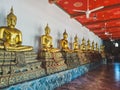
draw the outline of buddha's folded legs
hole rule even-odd
[[[4,49],[4,46],[2,45],[0,45],[0,49]]]
[[[6,47],[7,51],[30,51],[34,48],[33,47],[29,46],[18,46],[16,47]]]

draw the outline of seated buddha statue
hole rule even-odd
[[[100,53],[102,57],[102,58],[106,58],[105,47],[104,45],[100,45]]]
[[[11,8],[11,12],[7,15],[7,25],[9,26],[6,26],[0,27],[0,49],[2,49],[8,51],[29,51],[33,49],[33,47],[29,46],[23,46],[22,43],[22,35],[21,31],[15,28],[16,23],[17,19],[18,18],[14,15],[13,10],[13,8]]]
[[[79,51],[79,47],[78,40],[77,34],[74,39],[73,47],[74,51]]]
[[[80,49],[81,51],[85,51],[86,49],[86,45],[84,37],[82,40],[81,46],[80,44]]]
[[[91,49],[90,42],[89,38],[87,42],[86,50],[90,51]]]
[[[94,45],[94,41],[93,40],[91,50],[94,51],[95,49]]]
[[[104,45],[100,45],[100,52],[104,52],[104,50],[105,46]]]
[[[96,49],[94,50],[99,51],[98,44],[96,42]]]
[[[63,34],[63,38],[64,39],[60,40],[60,44],[61,50],[67,52],[71,52],[71,51],[68,46],[68,39],[67,41],[68,34],[66,33],[66,29],[65,32]]]
[[[58,52],[60,50],[56,48],[53,48],[52,41],[52,37],[50,35],[50,29],[47,23],[47,26],[45,28],[45,35],[42,35],[41,38],[41,43],[42,47],[41,47],[43,51],[52,52]]]

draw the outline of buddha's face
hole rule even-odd
[[[45,30],[45,34],[48,35],[50,34],[50,30]]]
[[[85,44],[85,41],[83,39],[82,44]]]
[[[15,27],[16,23],[16,19],[14,18],[8,18],[7,21],[8,26],[11,27]]]
[[[75,42],[78,42],[78,38],[75,38]]]
[[[67,35],[63,35],[63,36],[66,41],[68,36]]]

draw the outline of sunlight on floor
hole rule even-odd
[[[120,63],[115,63],[114,67],[115,79],[116,81],[120,81]]]

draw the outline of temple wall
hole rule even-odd
[[[61,39],[62,39],[62,35],[65,29],[67,29],[66,30],[68,34],[68,40],[70,43],[70,48],[71,46],[72,41],[73,43],[74,37],[77,33],[79,40],[79,42],[80,44],[83,37],[87,40],[88,40],[88,37],[92,42],[93,40],[98,43],[99,47],[102,43],[102,41],[100,38],[83,26],[78,22],[70,17],[70,16],[58,7],[57,6],[53,4],[49,4],[48,1],[49,0],[0,0],[0,26],[5,26],[6,24],[6,16],[9,12],[12,5],[13,6],[15,15],[17,16],[17,23],[16,28],[17,28],[22,31],[23,37],[23,45],[29,45],[33,46],[35,51],[37,51],[39,47],[39,37],[44,34],[44,29],[47,23],[48,23],[50,28],[51,28],[51,35],[53,38],[53,46],[55,47],[59,47],[58,41]]]

